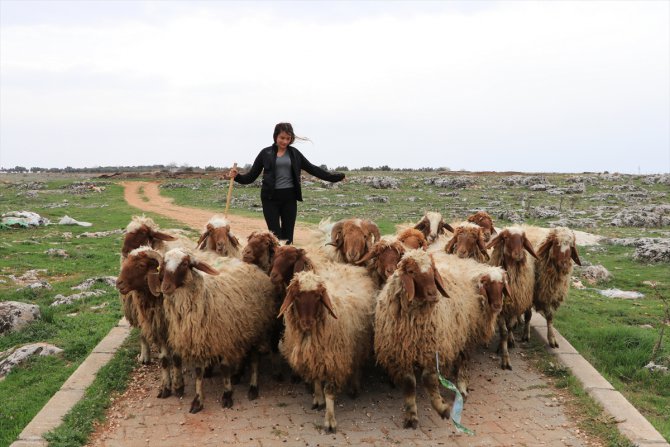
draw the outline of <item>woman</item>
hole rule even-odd
[[[241,184],[249,184],[256,180],[262,169],[263,175],[261,190],[261,200],[265,219],[269,230],[280,240],[286,240],[288,245],[292,243],[297,212],[297,201],[302,201],[300,178],[300,171],[304,170],[311,175],[330,182],[337,182],[344,179],[345,175],[341,173],[331,173],[311,164],[300,151],[291,145],[296,139],[291,123],[280,123],[275,126],[273,136],[274,142],[272,146],[262,149],[256,158],[250,170],[245,174],[239,174],[236,168],[230,170],[229,177]]]

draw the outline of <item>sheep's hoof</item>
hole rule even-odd
[[[139,360],[142,365],[147,365],[151,364],[151,359],[150,357],[144,358],[140,357]]]
[[[232,408],[233,404],[232,393],[232,391],[227,391],[223,393],[222,400],[222,404],[223,408]]]
[[[197,413],[203,409],[203,405],[197,396],[196,396],[192,402],[189,412],[189,413],[193,414]]]
[[[159,392],[157,396],[157,398],[162,399],[166,398],[170,396],[171,396],[171,390],[168,388],[162,388]]]
[[[176,397],[180,398],[184,396],[184,385],[181,386],[176,388],[175,387],[174,393]]]
[[[248,398],[249,400],[253,400],[257,399],[259,394],[257,386],[250,386],[249,390],[248,391]]]
[[[312,407],[310,408],[313,410],[321,410],[325,409],[325,404],[313,403]]]
[[[501,368],[504,370],[512,370],[511,364],[508,362],[504,362],[501,364]]]
[[[548,343],[549,347],[554,348],[558,348],[559,346],[559,344],[554,340],[555,341],[551,341]]]
[[[418,425],[418,419],[415,417],[411,417],[413,418],[406,419],[404,422],[404,428],[408,428],[417,429]]]
[[[449,419],[450,415],[450,408],[448,407],[446,407],[443,411],[439,413],[442,419]]]
[[[326,426],[325,429],[326,433],[332,434],[336,433],[337,429],[336,427],[330,426]]]

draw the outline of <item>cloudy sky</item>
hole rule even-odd
[[[359,1],[279,2],[82,0],[78,1],[0,0],[0,166],[48,167],[159,164],[227,166],[252,162],[260,149],[271,144],[275,122],[292,121],[297,134],[312,139],[296,145],[313,163],[337,166],[448,167],[452,169],[574,172],[595,171],[656,173],[670,171],[670,1],[660,1],[364,2]]]

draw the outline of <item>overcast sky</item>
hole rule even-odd
[[[270,145],[276,122],[291,121],[297,133],[313,141],[296,145],[312,163],[335,166],[448,167],[452,169],[574,172],[595,171],[656,173],[670,171],[670,1],[656,1],[370,2],[352,1],[242,2],[0,0],[0,167],[80,167],[174,163],[201,167],[251,163],[260,149]]]

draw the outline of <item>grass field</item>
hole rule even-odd
[[[62,356],[36,359],[12,372],[0,384],[0,447],[9,445],[23,428],[121,316],[117,292],[107,285],[95,285],[105,294],[60,307],[49,306],[57,294],[69,295],[78,292],[70,288],[91,277],[117,274],[122,234],[98,238],[78,238],[83,232],[121,230],[137,211],[124,204],[121,186],[111,182],[94,181],[105,191],[93,192],[72,179],[47,179],[42,183],[25,187],[34,177],[9,176],[0,185],[0,211],[32,210],[56,222],[65,215],[94,224],[91,228],[55,225],[31,229],[0,230],[0,300],[39,304],[43,318],[18,332],[0,336],[0,351],[29,342],[46,341],[64,349]],[[558,188],[571,188],[583,178],[584,192],[559,196],[529,189],[529,185],[511,184],[508,175],[472,176],[398,172],[350,172],[347,182],[330,187],[319,183],[305,184],[298,220],[315,224],[322,218],[366,217],[378,222],[383,234],[395,231],[395,224],[417,221],[426,209],[440,211],[449,220],[459,220],[478,209],[490,210],[497,226],[505,226],[514,220],[546,226],[562,217],[579,224],[571,227],[610,237],[669,237],[670,227],[644,228],[608,225],[622,209],[636,205],[668,203],[669,186],[644,183],[640,176],[593,180],[594,175],[543,175],[545,181]],[[617,300],[603,297],[594,290],[574,290],[556,316],[558,330],[670,440],[670,375],[653,375],[642,367],[648,362],[663,319],[663,305],[644,281],[657,281],[659,293],[670,299],[669,264],[644,265],[631,259],[634,248],[606,244],[582,249],[581,260],[603,265],[614,275],[609,282],[592,287],[640,291],[647,296],[639,300]],[[54,445],[80,445],[86,437],[93,421],[107,405],[109,393],[122,389],[135,354],[131,348],[122,350],[114,361],[120,375],[102,373],[85,401],[69,417],[65,426],[50,435]],[[181,205],[223,210],[228,182],[209,180],[167,180],[161,192]],[[262,218],[258,187],[236,187],[231,212]],[[38,276],[51,284],[52,290],[22,288],[9,279],[9,275],[19,276],[31,269],[45,269]],[[377,189],[370,185],[370,176],[392,178],[398,189]],[[656,362],[670,367],[670,342],[666,339]],[[50,257],[44,253],[50,248],[65,249],[69,258]],[[153,216],[162,227],[181,227],[176,223]],[[453,179],[450,187],[438,187],[435,179]],[[547,209],[554,217],[541,217]]]

